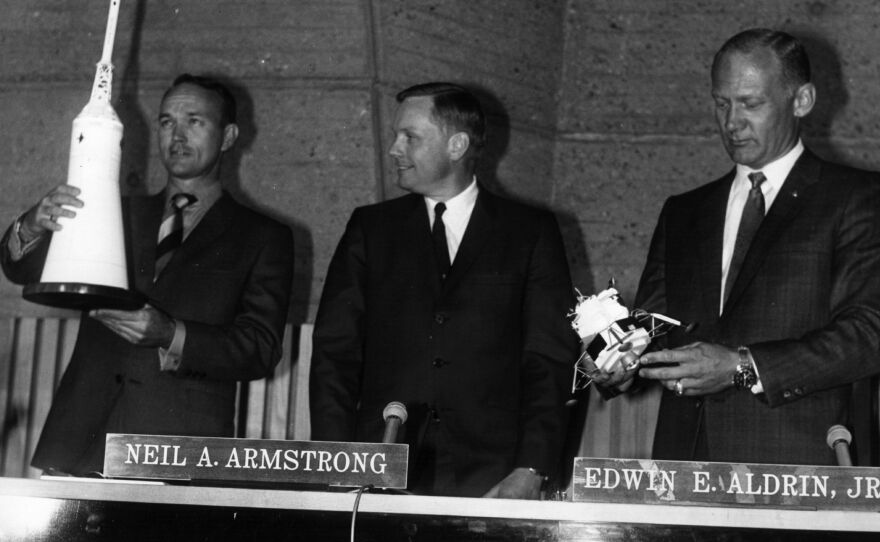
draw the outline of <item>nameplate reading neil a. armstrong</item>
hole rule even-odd
[[[732,505],[799,508],[803,509],[880,511],[880,468],[782,465],[778,464],[744,464],[588,458],[575,458],[572,488],[572,500],[584,502],[616,502],[620,503]]]
[[[174,480],[198,480],[336,485],[353,487],[371,485],[375,487],[405,489],[407,480],[408,444],[394,444],[272,440],[124,434],[107,434],[103,473],[108,477]]]

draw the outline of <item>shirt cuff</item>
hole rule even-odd
[[[168,349],[160,347],[158,348],[160,367],[161,371],[171,372],[179,370],[182,358],[184,344],[186,336],[186,331],[185,324],[180,320],[175,320],[175,332],[171,343]]]
[[[25,240],[21,232],[21,228],[25,213],[17,217],[13,225],[13,232],[8,238],[7,248],[9,252],[10,259],[15,262],[19,261],[30,252],[41,240],[43,236],[39,235],[29,240]]]
[[[748,357],[750,362],[755,372],[756,377],[757,381],[750,389],[751,392],[756,395],[764,393],[764,389],[761,382],[759,370],[751,353],[749,350]]]

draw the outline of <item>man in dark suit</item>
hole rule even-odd
[[[123,205],[134,287],[149,299],[138,311],[94,310],[82,319],[72,358],[62,379],[31,463],[38,468],[80,475],[102,471],[105,435],[109,432],[211,436],[233,436],[236,382],[269,376],[280,358],[292,277],[293,242],[289,228],[238,204],[220,187],[219,170],[222,154],[234,145],[238,132],[234,98],[224,86],[208,78],[185,75],[177,78],[161,100],[158,137],[160,155],[169,177],[164,191],[154,196],[126,198]],[[61,184],[15,221],[2,240],[2,265],[7,276],[16,283],[38,282],[51,235],[62,228],[57,217],[75,219],[76,209],[89,204],[76,187]],[[163,257],[156,243],[173,222],[171,203],[185,200],[182,210],[183,243]]]
[[[316,321],[310,386],[312,437],[317,440],[378,442],[383,436],[383,408],[390,401],[402,401],[410,412],[400,440],[411,444],[409,489],[420,494],[537,498],[545,473],[556,472],[566,425],[565,402],[578,341],[565,316],[574,299],[559,229],[552,214],[492,195],[476,182],[473,165],[485,139],[485,121],[478,100],[464,88],[444,83],[428,83],[399,92],[391,155],[397,166],[398,184],[412,194],[355,210],[331,262]]]
[[[733,171],[712,183],[668,199],[661,212],[639,288],[635,305],[698,324],[693,334],[670,334],[667,349],[643,355],[639,376],[660,381],[664,387],[654,445],[655,459],[818,464],[834,464],[834,454],[825,444],[827,429],[836,423],[854,427],[871,412],[851,409],[866,378],[880,371],[880,180],[876,174],[825,162],[803,146],[799,136],[799,121],[812,110],[816,96],[804,47],[790,34],[755,28],[731,37],[715,56],[712,69],[712,90],[716,118],[724,147],[736,165]],[[869,438],[856,432],[859,456],[866,462]]]

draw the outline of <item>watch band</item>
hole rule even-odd
[[[752,363],[749,349],[744,346],[739,346],[738,351],[740,361],[733,376],[733,386],[740,391],[744,389],[749,390],[757,383],[757,375],[754,367]]]

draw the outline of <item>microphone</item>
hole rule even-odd
[[[387,444],[396,443],[398,428],[405,423],[407,419],[407,411],[405,405],[396,401],[392,401],[387,404],[383,411],[383,417],[385,421],[385,428],[382,443]]]
[[[849,467],[853,466],[850,455],[849,446],[852,440],[852,436],[849,430],[842,425],[833,425],[828,430],[826,437],[826,444],[835,452],[838,465],[840,466]]]

